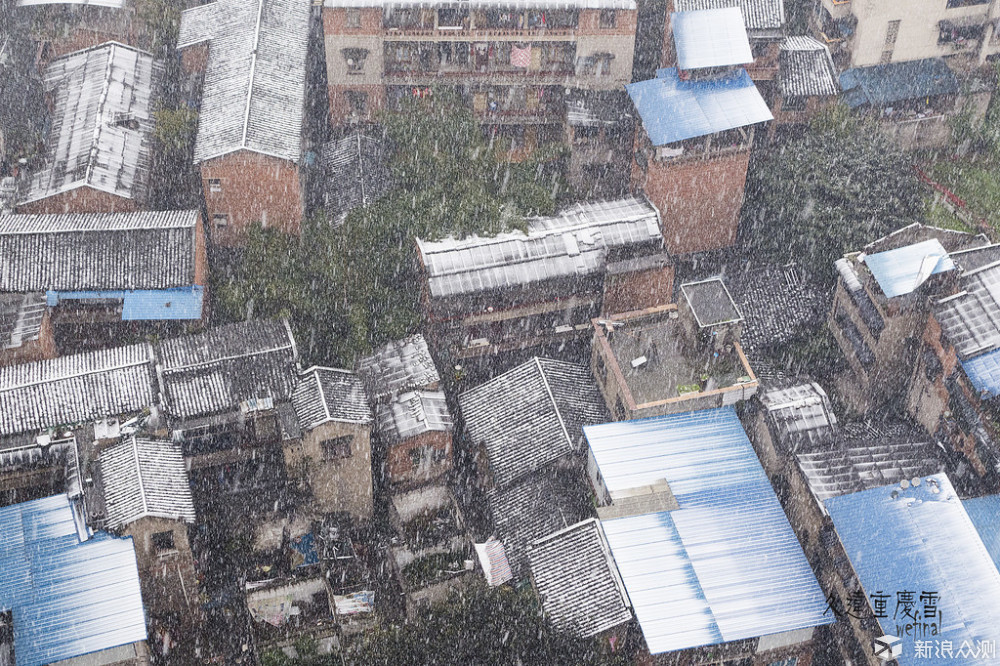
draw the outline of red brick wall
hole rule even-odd
[[[39,200],[17,206],[17,213],[34,214],[95,213],[133,212],[140,209],[139,205],[133,200],[84,186]]]
[[[386,467],[389,480],[391,484],[404,484],[411,481],[422,480],[415,477],[410,451],[419,447],[429,447],[449,452],[445,461],[432,470],[430,478],[437,476],[451,467],[451,446],[452,440],[450,432],[431,431],[415,437],[410,438],[390,447],[387,453],[387,462]]]
[[[348,120],[369,121],[374,121],[376,112],[383,108],[385,104],[385,87],[381,85],[368,85],[338,86],[328,86],[329,105],[331,124],[336,125],[345,124]],[[347,94],[348,91],[359,91],[368,93],[368,103],[367,114],[363,115],[354,114]]]
[[[183,70],[189,74],[198,73],[202,73],[206,70],[209,51],[209,43],[206,42],[186,47],[181,50],[181,60]]]
[[[367,8],[359,10],[361,19],[359,28],[348,28],[346,23],[347,9],[343,8],[323,8],[323,27],[325,35],[342,34],[380,34],[382,30],[382,17],[380,9]]]
[[[624,274],[606,276],[602,307],[602,313],[611,314],[644,309],[673,302],[672,293],[674,278],[674,270],[671,265]]]
[[[238,246],[244,244],[248,227],[258,222],[269,228],[276,228],[294,235],[300,234],[303,209],[303,196],[297,166],[289,161],[244,150],[209,160],[201,164],[201,173],[208,217],[206,221],[213,243],[226,246]],[[220,228],[213,219],[216,214],[227,214],[229,224]],[[209,179],[221,179],[221,192],[211,192],[209,185]]]
[[[661,212],[663,234],[667,248],[673,255],[724,248],[735,243],[750,154],[748,149],[707,159],[695,159],[659,162],[649,158],[645,174],[633,161],[633,184],[643,189],[651,201]]]

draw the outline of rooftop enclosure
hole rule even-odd
[[[150,134],[153,127],[153,99],[162,77],[162,69],[151,54],[117,43],[111,42],[56,59],[45,69],[44,84],[54,101],[51,126],[47,140],[45,167],[33,176],[28,194],[20,205],[28,204],[84,186],[139,203],[145,200],[152,144]]]
[[[755,394],[758,382],[738,342],[739,330],[726,333],[725,327],[702,327],[675,304],[638,312],[613,315],[593,321],[594,331],[593,369],[609,406],[618,417],[669,413],[714,406],[734,404]],[[722,309],[702,308],[703,315],[711,317],[732,315]],[[697,287],[693,293],[703,294]]]
[[[783,0],[675,0],[673,9],[677,12],[688,12],[733,7],[740,7],[746,28],[752,38],[780,38],[785,21],[785,12]]]
[[[815,96],[833,96],[839,94],[840,88],[837,71],[828,48],[823,44],[809,36],[792,36],[781,41],[779,56],[780,69],[779,90],[784,98],[801,98]]]
[[[734,410],[729,407],[584,427],[591,454],[590,474],[600,501],[616,503],[637,488],[667,484],[677,505],[674,509],[601,521],[604,531],[650,653],[655,654],[795,631],[799,642],[808,640],[813,627],[832,623],[825,597]]]
[[[105,651],[114,651],[100,656],[100,663],[123,662],[137,655],[132,643],[146,641],[146,623],[136,558],[131,538],[114,538],[103,532],[90,535],[79,510],[65,494],[0,508],[0,531],[4,535],[0,547],[0,607],[11,614],[13,622],[13,650],[17,666],[43,666]]]
[[[935,624],[937,639],[958,646],[1000,640],[1000,572],[946,474],[936,474],[904,481],[900,483],[828,499],[826,506],[861,586],[871,600],[881,594],[889,594],[888,607],[896,603],[896,591],[912,590],[937,593],[931,604],[933,611],[925,614],[926,598],[915,601],[915,610],[925,615],[922,622]],[[926,660],[927,664],[967,664],[990,663],[994,660],[956,652],[953,659],[931,654]],[[898,621],[890,610],[879,622],[885,634],[897,631]],[[902,636],[904,654],[914,654],[913,641],[920,637]],[[916,663],[925,661],[914,659],[903,663]],[[994,534],[986,533],[992,543]]]
[[[178,49],[208,42],[209,49],[194,157],[196,164],[239,150],[252,151],[298,163],[301,157],[304,114],[310,3],[306,0],[218,0],[182,12]]]
[[[357,373],[361,378],[369,398],[376,402],[386,399],[399,392],[420,389],[437,389],[440,382],[440,377],[424,337],[421,333],[399,340],[390,342],[378,350],[371,356],[363,358],[357,363]]]
[[[724,8],[672,13],[670,22],[677,56],[678,70],[688,70],[750,64],[754,59],[741,12],[738,7]]]

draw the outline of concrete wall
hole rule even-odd
[[[132,523],[122,531],[133,539],[140,575],[144,602],[156,616],[173,611],[192,620],[200,604],[199,589],[195,572],[194,560],[189,541],[187,525],[181,521],[163,518],[146,517]],[[154,546],[152,538],[154,534],[168,531],[173,534],[174,551],[160,551]]]
[[[26,214],[100,213],[109,213],[132,212],[140,210],[141,206],[135,200],[122,197],[87,186],[83,186],[38,200],[16,206],[16,212]]]
[[[289,161],[244,150],[202,162],[201,167],[202,183],[208,216],[206,220],[213,243],[226,246],[239,246],[245,243],[248,230],[251,225],[261,223],[264,227],[275,228],[293,235],[299,235],[304,209],[303,193],[297,165]],[[212,193],[209,179],[220,179],[221,191]],[[216,214],[226,214],[229,220],[225,226],[220,226],[215,219]]]
[[[284,444],[285,461],[290,475],[299,474],[303,466],[314,497],[314,506],[321,513],[346,512],[356,519],[363,520],[371,519],[373,508],[373,494],[370,425],[331,421],[303,434],[302,439]],[[324,460],[320,443],[324,440],[352,435],[350,456],[331,460]]]

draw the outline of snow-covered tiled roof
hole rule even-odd
[[[424,337],[421,333],[398,340],[389,342],[370,356],[362,359],[358,362],[357,371],[363,382],[371,400],[376,401],[387,398],[399,392],[424,388],[436,389],[441,379]]]
[[[747,31],[768,31],[779,30],[783,27],[785,20],[784,4],[783,0],[675,0],[674,7],[674,12],[682,12],[730,7],[741,7]]]
[[[151,158],[154,100],[163,72],[150,54],[113,41],[53,60],[45,71],[44,86],[54,99],[51,128],[47,139],[45,168],[34,174],[24,204],[85,186],[141,202],[145,199]]]
[[[194,157],[196,163],[243,149],[270,155],[297,163],[301,156],[310,12],[310,0],[217,0],[210,4],[186,10],[182,15],[178,49],[209,41],[209,54],[205,76]]]
[[[292,402],[302,430],[309,430],[329,421],[338,421],[356,423],[370,423],[372,419],[361,378],[346,370],[322,367],[312,367],[303,373],[292,395]]]
[[[191,523],[195,522],[195,510],[181,445],[171,442],[140,439],[133,436],[104,449],[100,455],[101,472],[108,529],[118,529],[145,517],[169,518]]]
[[[391,445],[406,439],[431,431],[444,432],[451,431],[453,424],[444,393],[440,391],[410,391],[398,395],[391,401],[378,405],[376,409],[376,421],[378,430],[386,444]]]
[[[146,343],[110,349],[83,353],[42,361],[0,367],[0,435],[34,432],[53,427],[136,412],[154,403],[155,387],[151,348]]]
[[[196,227],[199,215],[197,210],[100,214],[17,215],[0,216],[0,291],[163,289],[194,284],[196,257]]]
[[[158,369],[162,381],[166,411],[174,417],[185,419],[221,413],[240,408],[241,403],[262,399],[289,400],[297,379],[295,344],[287,324],[281,321],[258,320],[235,323],[211,329],[203,333],[166,340],[157,345]]]
[[[827,46],[808,36],[793,36],[785,39],[781,44],[779,54],[780,74],[779,85],[782,95],[786,97],[829,96],[838,94],[840,89],[838,74]]]

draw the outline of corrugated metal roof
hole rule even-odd
[[[946,338],[955,348],[960,359],[967,360],[1000,348],[1000,264],[994,264],[963,274],[960,279],[962,292],[940,300],[934,306],[935,317],[939,323]],[[989,369],[989,361],[983,361],[981,371]]]
[[[962,504],[976,529],[995,565],[1000,569],[1000,495],[989,495],[981,497],[963,500]]]
[[[0,367],[0,435],[39,431],[52,427],[137,412],[153,403],[155,392],[152,349],[146,343],[125,347],[89,352],[36,362]]]
[[[557,629],[585,637],[589,637],[632,620],[617,572],[611,562],[607,544],[597,521],[590,519],[540,539],[532,544],[528,553],[533,579],[545,612]]]
[[[931,239],[899,248],[865,256],[864,261],[884,293],[889,298],[912,293],[932,275],[952,270],[955,266],[945,249],[937,239]]]
[[[151,159],[154,97],[163,74],[161,65],[155,62],[152,55],[112,41],[102,45],[74,53],[52,61],[45,71],[44,86],[54,98],[54,109],[46,149],[46,167],[34,175],[25,202],[35,201],[85,185],[119,196],[144,202]]]
[[[771,426],[779,441],[775,443],[785,450],[792,451],[830,446],[838,437],[837,418],[827,395],[820,385],[814,382],[800,383],[796,381],[768,389],[759,395],[760,401],[767,411]]]
[[[544,280],[595,273],[604,267],[608,248],[660,242],[659,214],[651,204],[641,199],[631,197],[622,200],[574,204],[553,217],[529,219],[527,232],[510,232],[491,237],[448,238],[438,241],[417,240],[433,297],[445,297],[495,289],[516,287]]]
[[[195,521],[195,510],[182,449],[179,444],[138,438],[134,436],[100,451],[100,464],[108,529],[117,530],[145,517],[169,518],[191,523]]]
[[[310,430],[328,421],[339,421],[355,423],[371,423],[372,417],[361,379],[356,375],[346,370],[314,366],[303,373],[292,395],[292,401],[302,430]]]
[[[783,26],[785,21],[783,0],[675,0],[674,7],[675,11],[684,12],[729,7],[741,7],[746,27],[749,31],[761,31],[769,33],[780,30]]]
[[[310,12],[310,0],[217,0],[211,4],[187,10],[182,14],[179,48],[206,40],[210,42],[194,157],[196,163],[242,149],[258,152],[298,163],[301,157]]]
[[[412,391],[399,394],[389,402],[378,405],[375,415],[378,430],[384,442],[390,445],[431,431],[448,432],[452,430],[453,424],[444,393],[440,391]]]
[[[136,558],[131,538],[114,538],[101,531],[89,540],[81,542],[78,531],[80,516],[76,515],[67,495],[60,495],[0,508],[0,607],[12,611],[16,666],[42,666],[147,639],[146,627]]]
[[[779,54],[779,85],[781,93],[784,97],[828,96],[838,94],[840,90],[837,71],[827,46],[809,36],[793,36],[785,39],[781,44]]]
[[[197,210],[101,214],[29,215],[0,216],[0,291],[159,289],[193,285],[195,276]]]
[[[604,521],[606,536],[650,650],[653,654],[817,626],[831,622],[823,594],[733,408],[724,408],[585,427],[584,431],[607,489],[614,493],[666,480],[679,506],[677,510]]]
[[[485,383],[463,393],[458,397],[467,434],[473,446],[484,446],[496,486],[501,487],[542,468],[577,449],[582,437],[581,427],[585,424],[598,423],[607,419],[604,403],[587,366],[541,358],[535,358]]]
[[[930,58],[920,60],[906,61],[845,70],[840,76],[840,85],[844,92],[844,102],[852,108],[864,105],[887,105],[906,100],[946,94],[956,94],[961,89],[958,80],[943,58]]]
[[[1000,394],[1000,348],[961,362],[964,370],[974,388],[986,397],[994,397]]]
[[[738,7],[723,8],[676,12],[671,15],[671,26],[677,58],[678,68],[684,70],[746,64],[750,63],[754,60],[741,11]]]
[[[184,419],[221,413],[236,409],[245,401],[262,398],[288,400],[297,381],[297,353],[290,331],[284,322],[259,320],[235,323],[211,329],[203,333],[164,340],[156,346],[167,412],[177,418]]]
[[[928,591],[939,594],[936,605],[941,615],[935,640],[952,642],[956,652],[946,657],[939,653],[916,659],[913,636],[903,636],[903,664],[966,664],[997,663],[996,658],[983,660],[959,655],[959,649],[965,641],[1000,641],[1000,573],[947,476],[938,474],[918,479],[919,485],[887,486],[829,499],[826,504],[841,542],[868,598],[879,592],[889,595],[889,617],[879,620],[884,633],[895,635],[899,620],[893,618],[892,608],[897,602],[896,593],[906,591]],[[922,612],[923,604],[915,598],[915,609]]]
[[[613,9],[636,10],[636,0],[471,0],[325,0],[324,7],[372,7],[389,9],[410,7],[423,8],[513,9]]]
[[[627,85],[626,88],[642,120],[643,125],[653,145],[658,146],[772,120],[773,116],[748,74],[742,69],[718,79],[681,81],[675,68],[659,69],[656,78]]]
[[[420,333],[400,340],[390,342],[378,350],[371,356],[363,358],[358,362],[357,371],[363,382],[371,400],[380,401],[403,391],[437,387],[440,381],[440,377],[424,337]]]

